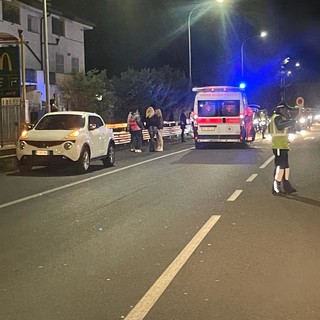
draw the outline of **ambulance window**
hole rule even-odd
[[[219,106],[218,101],[212,100],[208,100],[210,101],[198,101],[198,116],[203,117],[209,117],[218,116],[219,114]]]
[[[235,101],[222,101],[221,111],[221,115],[224,116],[239,116],[239,112],[240,110],[239,105],[239,101],[233,100]]]

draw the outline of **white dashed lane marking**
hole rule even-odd
[[[243,190],[235,190],[233,194],[226,200],[228,201],[234,201],[239,197]]]
[[[245,181],[247,182],[251,182],[259,175],[257,174],[253,174]]]

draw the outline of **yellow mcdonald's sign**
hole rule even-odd
[[[3,71],[4,69],[4,64],[5,58],[6,58],[8,69],[8,71],[12,72],[12,62],[10,57],[8,53],[6,52],[4,52],[1,56],[1,52],[0,55],[0,71]]]

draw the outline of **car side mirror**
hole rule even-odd
[[[30,130],[34,128],[34,124],[28,124],[27,127],[28,130]]]

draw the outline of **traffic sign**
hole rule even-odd
[[[298,97],[296,100],[296,105],[300,107],[303,107],[304,105],[304,98],[302,97]]]

